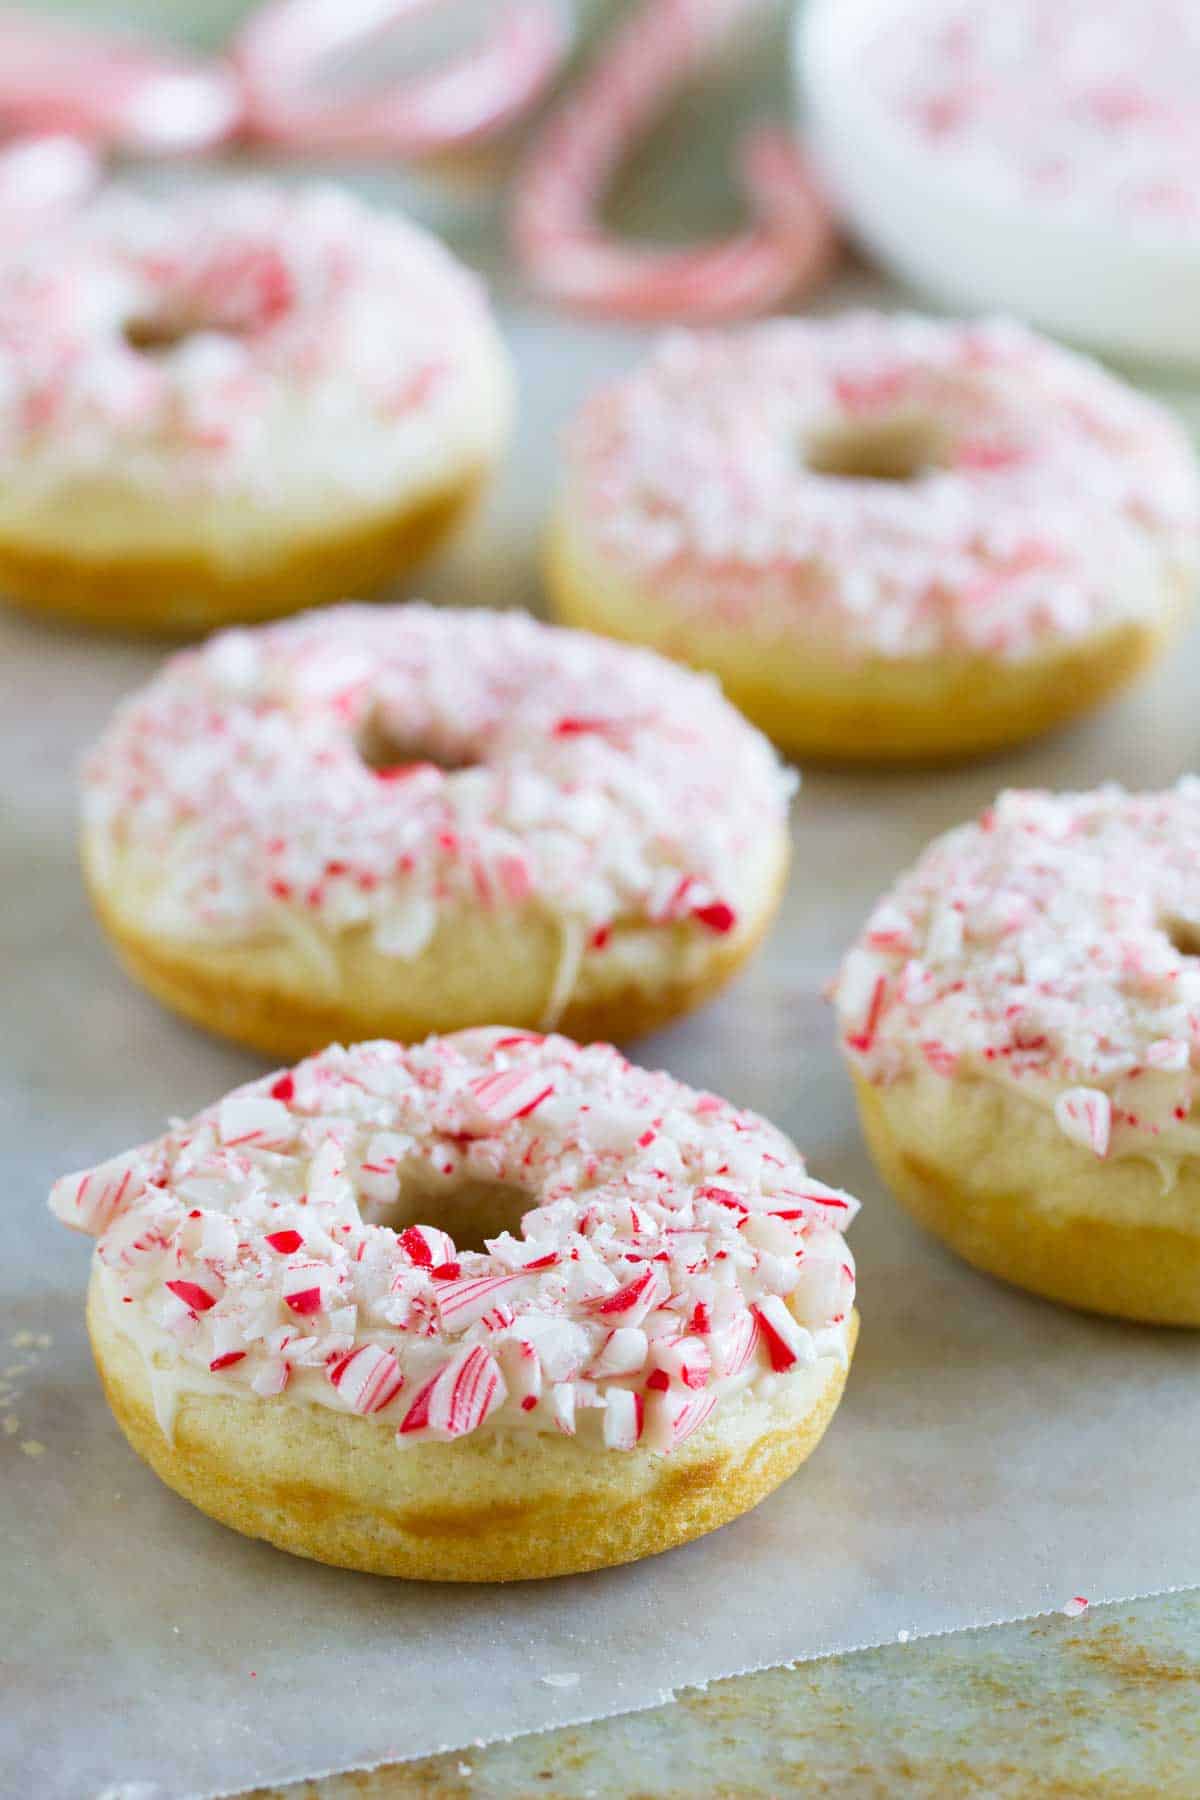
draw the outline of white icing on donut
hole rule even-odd
[[[852,1064],[872,1081],[885,1083],[928,1071],[950,1080],[960,1075],[1002,1081],[1051,1112],[1065,1136],[1098,1156],[1197,1149],[1200,1133],[1191,1113],[1200,1069],[1200,842],[1200,780],[1189,777],[1168,793],[1132,796],[1113,786],[1089,794],[1005,793],[980,821],[940,837],[876,908],[839,974],[835,992],[844,1046]]]
[[[860,63],[869,90],[878,96],[897,124],[935,157],[948,179],[974,186],[978,192],[1063,216],[1099,221],[1121,238],[1147,231],[1194,237],[1200,234],[1200,14],[1191,0],[999,0],[909,0],[889,9]]]
[[[459,1034],[407,1049],[389,1042],[338,1048],[239,1090],[159,1140],[54,1186],[50,1205],[63,1222],[96,1236],[106,1295],[119,1327],[141,1347],[162,1393],[161,1418],[169,1430],[173,1395],[189,1387],[296,1400],[378,1416],[396,1429],[399,1443],[454,1438],[484,1426],[577,1433],[615,1449],[671,1450],[743,1388],[761,1389],[826,1357],[845,1359],[854,1267],[842,1235],[858,1203],[810,1177],[793,1145],[758,1116],[629,1064],[611,1047],[494,1029]],[[465,1182],[515,1185],[530,1196],[519,1234],[503,1233],[480,1250],[459,1249],[434,1222],[394,1230],[369,1218],[394,1210],[436,1221],[440,1196]]]
[[[306,933],[317,955],[328,936],[367,925],[382,953],[410,959],[427,946],[443,909],[540,907],[564,923],[561,988],[586,949],[603,950],[612,924],[679,925],[718,935],[733,929],[784,829],[790,781],[764,739],[724,701],[714,683],[649,653],[537,623],[524,614],[403,606],[329,609],[257,631],[231,631],[171,660],[151,684],[125,704],[84,770],[84,823],[101,872],[113,856],[135,860],[146,924],[169,937],[243,941],[263,932]],[[381,733],[398,767],[369,767],[359,747]]]
[[[942,323],[917,317],[849,314],[828,321],[778,320],[736,333],[669,336],[644,366],[600,391],[583,409],[569,440],[567,513],[594,553],[642,583],[681,621],[700,618],[770,638],[801,636],[856,656],[879,653],[898,660],[961,651],[1016,659],[1160,608],[1165,582],[1193,566],[1200,505],[1194,460],[1184,435],[1165,412],[1100,369],[1011,323]],[[828,471],[864,467],[895,468],[902,480]]]
[[[331,486],[344,496],[371,500],[452,447],[461,456],[494,428],[480,389],[496,345],[480,284],[428,234],[330,187],[287,189],[259,182],[222,182],[159,199],[111,189],[50,236],[9,253],[0,266],[0,469],[25,495],[82,481],[181,496],[246,496],[260,503],[293,506]]]

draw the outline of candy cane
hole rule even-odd
[[[630,246],[599,227],[595,216],[605,189],[631,145],[645,133],[682,85],[706,65],[731,27],[763,0],[648,0],[619,32],[579,89],[566,96],[540,135],[518,180],[514,224],[515,247],[530,277],[544,293],[579,309],[633,320],[678,319],[716,321],[767,309],[798,289],[812,285],[830,265],[836,244],[832,216],[789,133],[760,129],[743,141],[740,170],[756,222],[742,233],[690,247]]]
[[[337,55],[367,47],[412,13],[425,10],[442,0],[268,0],[237,36],[232,53],[246,92],[251,129],[260,137],[280,145],[352,153],[380,152],[419,157],[481,141],[512,123],[536,101],[563,62],[568,44],[565,11],[556,0],[513,0],[492,23],[484,40],[428,73],[339,96],[331,93],[322,69]]]
[[[8,129],[38,133],[65,132],[89,140],[147,153],[186,152],[207,148],[231,135],[242,108],[233,77],[223,68],[133,38],[87,30],[66,22],[15,11],[0,11],[0,118]]]

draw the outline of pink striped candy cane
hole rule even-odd
[[[250,127],[258,136],[281,146],[355,154],[384,152],[405,157],[424,157],[479,142],[502,131],[535,103],[563,62],[568,42],[564,8],[554,0],[513,0],[499,11],[483,40],[432,71],[339,95],[330,90],[327,68],[334,57],[371,46],[405,18],[444,0],[270,0],[250,18],[234,42],[233,55],[246,93]]]
[[[207,148],[229,137],[238,123],[241,105],[234,79],[224,68],[135,38],[86,29],[66,21],[14,10],[0,11],[0,117],[9,131],[40,133],[64,132],[91,141],[146,153],[184,153]]]
[[[763,311],[820,279],[832,261],[836,243],[832,215],[789,133],[761,129],[744,140],[739,161],[755,222],[742,233],[689,247],[631,246],[600,227],[595,216],[605,189],[631,146],[647,131],[680,87],[704,67],[730,29],[763,0],[647,0],[621,29],[584,82],[561,103],[536,141],[517,183],[513,229],[515,248],[531,279],[543,293],[583,311],[637,321],[673,319],[711,323]]]

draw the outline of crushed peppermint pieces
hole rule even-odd
[[[612,1047],[488,1028],[405,1048],[390,1041],[329,1050],[292,1069],[286,1100],[278,1076],[254,1082],[158,1140],[55,1184],[50,1207],[63,1222],[96,1236],[100,1277],[118,1327],[183,1384],[336,1408],[390,1424],[398,1444],[459,1439],[487,1425],[584,1437],[616,1451],[672,1452],[745,1387],[778,1380],[823,1358],[844,1358],[855,1271],[842,1233],[858,1203],[812,1179],[791,1143],[759,1117],[627,1063]],[[460,1183],[519,1187],[529,1198],[519,1232],[501,1231],[480,1249],[457,1245],[438,1225],[382,1223],[401,1206],[430,1218]]]
[[[542,625],[523,614],[410,606],[341,607],[255,631],[231,631],[179,656],[122,707],[85,768],[83,804],[90,859],[99,872],[121,859],[139,870],[149,929],[179,938],[227,942],[271,932],[339,934],[366,927],[380,953],[402,959],[420,955],[445,913],[539,906],[578,932],[584,955],[602,953],[614,924],[689,926],[705,937],[727,935],[757,897],[763,862],[784,826],[792,783],[765,740],[724,701],[714,683],[645,651]],[[267,1145],[294,1099],[294,1074],[284,1072],[261,1096],[230,1098],[220,1120],[225,1142]],[[489,1075],[475,1096],[481,1121],[536,1111],[547,1097],[524,1070]],[[379,783],[363,752],[382,735],[407,762],[409,779]],[[609,729],[561,733],[564,705],[582,710],[602,692]]]
[[[1200,782],[1188,776],[1167,793],[1129,794],[1113,785],[1085,794],[1005,792],[980,820],[938,838],[877,908],[842,966],[834,991],[845,1053],[853,1066],[871,1081],[885,1084],[923,1070],[951,1081],[958,1071],[1004,1082],[1047,1107],[1063,1137],[1096,1158],[1196,1143],[1192,1112],[1200,1077]]]
[[[101,477],[172,497],[232,494],[274,506],[332,492],[373,500],[448,443],[476,450],[479,374],[493,334],[480,284],[432,236],[331,186],[288,188],[260,181],[231,181],[159,199],[114,187],[43,239],[23,244],[0,261],[0,464],[8,480],[31,478],[37,492]]]
[[[683,631],[698,620],[769,642],[800,642],[845,654],[911,659],[951,652],[1021,660],[1057,640],[1075,640],[1156,607],[1178,568],[1194,569],[1200,499],[1195,460],[1185,434],[1163,409],[1090,362],[1008,322],[953,323],[906,315],[851,313],[824,320],[779,319],[731,333],[669,333],[646,363],[593,395],[569,434],[565,518],[583,553],[645,585]],[[893,440],[912,454],[906,480],[855,477],[856,459]]]

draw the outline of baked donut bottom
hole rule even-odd
[[[892,1192],[919,1223],[974,1267],[1042,1297],[1092,1312],[1155,1325],[1200,1326],[1200,1164],[1188,1156],[1097,1157],[1064,1138],[1049,1112],[994,1080],[924,1077],[878,1086],[854,1075],[861,1124],[875,1163]]]
[[[733,624],[723,626],[698,616],[686,619],[647,584],[630,579],[603,565],[563,510],[551,531],[546,554],[546,578],[554,614],[561,622],[641,645],[717,675],[728,698],[783,750],[794,756],[855,763],[949,760],[993,752],[1040,735],[1090,710],[1125,686],[1163,651],[1183,622],[1191,593],[1191,581],[1180,572],[1165,586],[1153,615],[1107,627],[1080,639],[1061,641],[1017,662],[973,654],[949,654],[900,660],[872,654],[853,660],[802,639],[764,639]]]
[[[157,1421],[150,1378],[142,1353],[116,1327],[94,1272],[86,1311],[93,1352],[111,1410],[133,1449],[169,1487],[221,1523],[302,1557],[364,1572],[424,1580],[507,1581],[563,1575],[638,1560],[705,1534],[757,1505],[811,1455],[838,1406],[857,1334],[857,1314],[848,1321],[846,1364],[831,1357],[779,1381],[770,1397],[736,1397],[670,1456],[591,1449],[565,1437],[487,1435],[400,1448],[386,1422],[311,1406],[185,1391],[180,1393],[171,1441]]]
[[[351,517],[343,525],[327,518],[320,534],[296,520],[281,519],[247,557],[228,554],[198,538],[192,546],[134,548],[82,545],[72,538],[70,508],[64,509],[62,543],[28,540],[0,527],[0,595],[20,610],[113,631],[185,636],[231,624],[259,622],[357,594],[377,593],[425,559],[465,518],[481,493],[491,465],[475,459],[428,488],[366,516]]]
[[[701,1005],[731,980],[754,950],[774,918],[785,884],[791,849],[787,833],[774,830],[754,873],[750,898],[731,931],[719,936],[694,923],[663,925],[617,921],[602,952],[571,945],[572,924],[532,906],[506,910],[458,910],[443,915],[428,946],[412,958],[383,955],[364,930],[325,935],[310,925],[305,936],[237,943],[167,940],[148,927],[137,886],[119,860],[100,855],[85,835],[82,860],[93,905],[127,972],[161,1002],[206,1029],[289,1063],[335,1043],[390,1038],[405,1042],[500,1020],[516,1029],[557,1029],[581,1041],[622,1041],[655,1029]]]

